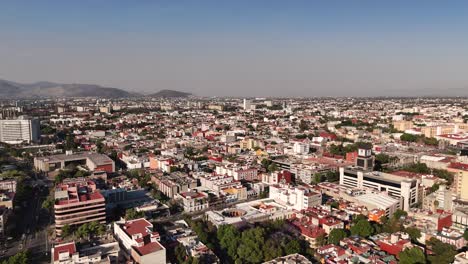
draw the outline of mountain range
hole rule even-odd
[[[80,97],[93,97],[114,98],[137,97],[143,96],[142,94],[126,91],[122,89],[102,86],[91,84],[67,84],[48,82],[45,81],[26,84],[0,79],[0,97],[7,99],[22,99],[35,98]],[[181,92],[172,90],[162,90],[156,93],[147,95],[151,97],[171,98],[180,97],[187,97],[191,95],[190,93]]]

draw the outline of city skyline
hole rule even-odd
[[[2,36],[0,47],[0,78],[25,83],[40,81],[95,84],[142,93],[150,93],[165,89],[179,90],[201,96],[290,96],[294,97],[333,96],[377,96],[428,95],[444,95],[445,90],[463,91],[468,83],[468,59],[466,29],[468,4],[461,1],[453,1],[449,4],[430,1],[423,4],[402,2],[384,3],[362,2],[358,4],[337,2],[315,3],[303,1],[288,3],[278,1],[258,2],[237,1],[233,2],[207,1],[200,2],[146,1],[135,3],[120,1],[83,1],[79,3],[14,1],[1,3],[0,12],[0,29]]]

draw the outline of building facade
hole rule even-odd
[[[106,223],[106,218],[105,199],[101,193],[97,190],[94,182],[81,178],[68,182],[57,185],[55,192],[55,202],[54,207],[56,235],[61,235],[64,225],[74,226],[95,221],[101,223]]]
[[[34,142],[38,142],[40,138],[40,124],[38,119],[15,119],[13,120],[0,120],[0,142],[3,142],[11,144],[17,144],[25,142],[28,143]]]

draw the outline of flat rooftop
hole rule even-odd
[[[107,156],[103,154],[92,152],[79,152],[81,153],[66,154],[62,154],[54,155],[43,157],[37,157],[36,159],[43,162],[53,163],[65,161],[71,161],[89,159],[94,163],[97,165],[112,163],[113,161],[112,159]]]

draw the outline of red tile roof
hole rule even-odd
[[[464,163],[456,162],[452,162],[454,163],[450,163],[449,168],[457,169],[462,170],[468,171],[468,164]]]
[[[164,249],[163,248],[159,242],[151,242],[139,247],[134,247],[135,250],[141,255],[146,255],[162,249]]]
[[[152,224],[144,218],[140,218],[135,220],[127,221],[124,226],[123,229],[130,237],[136,234],[142,234],[142,236],[144,236],[148,233],[147,228],[152,228]]]
[[[74,242],[71,242],[69,243],[55,246],[54,249],[54,261],[58,261],[60,252],[61,253],[68,252],[69,256],[73,255],[76,251],[76,246]]]

